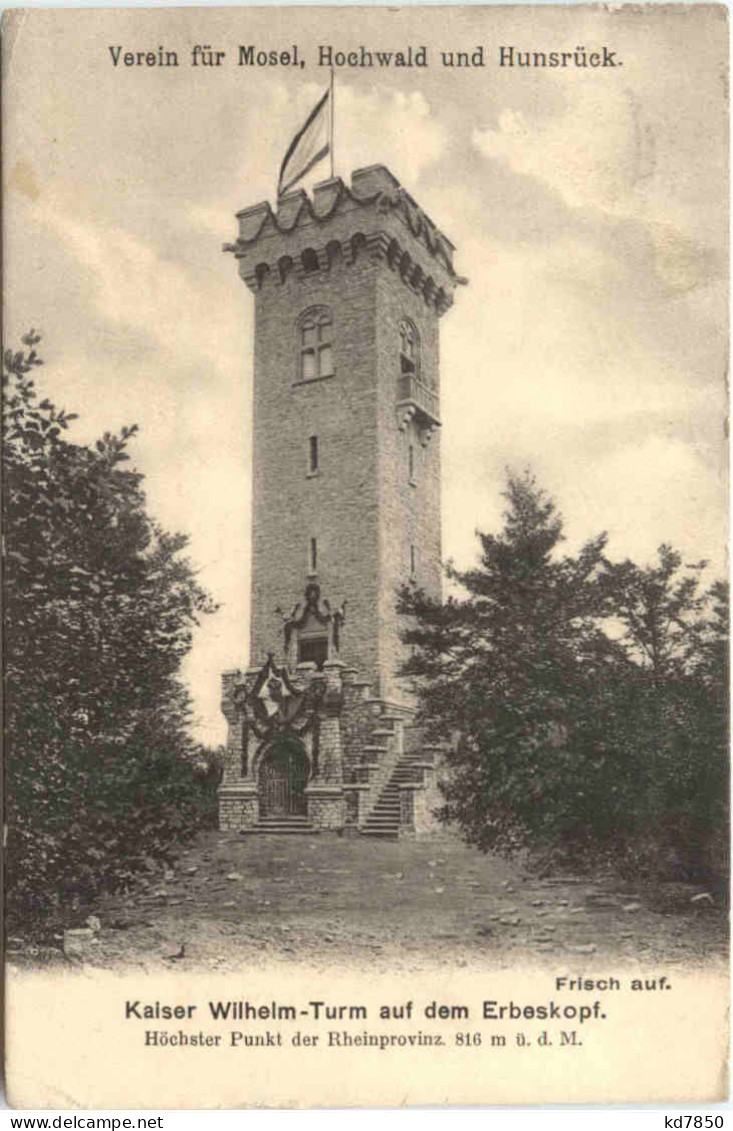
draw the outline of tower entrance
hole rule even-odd
[[[305,790],[309,774],[309,764],[304,748],[298,739],[292,733],[284,732],[277,735],[261,760],[259,774],[259,806],[260,816],[278,816],[305,815],[307,810]]]

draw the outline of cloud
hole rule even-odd
[[[500,420],[513,437],[533,434],[541,447],[543,429],[575,429],[581,420],[587,428],[621,426],[629,419],[666,417],[672,429],[681,427],[706,404],[710,410],[717,375],[701,368],[698,356],[680,360],[678,347],[668,356],[645,331],[645,320],[657,323],[680,317],[675,309],[629,311],[619,304],[618,291],[629,285],[623,276],[617,277],[582,240],[568,236],[549,247],[515,248],[496,246],[493,255],[473,256],[470,246],[461,259],[471,265],[471,292],[478,291],[486,318],[475,319],[476,305],[461,293],[446,325],[443,344],[445,436],[456,430],[465,439],[482,437]],[[462,407],[471,404],[470,415]]]
[[[691,192],[689,165],[697,160],[693,139],[677,137],[665,126],[659,105],[648,95],[644,103],[626,87],[613,88],[584,86],[582,90],[567,90],[563,106],[551,116],[510,107],[500,111],[495,128],[475,129],[471,139],[475,150],[503,168],[534,181],[570,209],[575,226],[595,221],[599,233],[606,227],[620,232],[623,222],[634,226],[636,247],[624,247],[623,235],[615,250],[607,247],[603,262],[610,263],[614,254],[628,261],[643,254],[645,274],[664,292],[675,296],[703,287],[725,276],[725,268],[699,197]]]
[[[635,214],[644,204],[646,183],[653,174],[655,166],[654,136],[650,126],[644,121],[636,101],[626,89],[590,88],[586,85],[578,94],[569,94],[564,110],[548,120],[534,123],[520,110],[506,109],[500,112],[496,129],[473,130],[473,145],[485,156],[504,163],[517,173],[534,178],[560,196],[570,208],[592,208],[620,218]]]
[[[447,139],[444,126],[425,95],[419,89],[408,92],[391,90],[377,83],[366,92],[339,80],[335,98],[335,172],[346,179],[353,170],[375,164],[387,165],[401,182],[413,186],[424,170],[439,160],[445,151]],[[272,115],[278,120],[283,150],[290,138],[282,131],[282,124],[290,121],[293,134],[312,107],[322,90],[317,84],[306,84],[292,100],[292,109],[283,103],[282,90],[272,88]],[[306,185],[324,179],[328,174],[328,166],[324,161],[313,173]],[[273,169],[278,166],[283,153],[273,148]],[[268,107],[262,106],[257,110],[258,116],[268,117]]]
[[[135,330],[150,336],[163,354],[172,354],[188,366],[195,360],[216,367],[215,341],[227,335],[232,323],[210,293],[203,293],[192,282],[184,266],[165,258],[155,250],[154,246],[99,218],[83,219],[44,199],[36,207],[36,219],[49,228],[74,259],[79,272],[90,284],[97,313],[122,331]]]
[[[581,529],[595,519],[596,527],[608,529],[611,535],[609,550],[612,556],[629,556],[641,562],[652,560],[657,546],[670,540],[692,561],[702,555],[709,557],[713,571],[725,570],[723,533],[720,511],[720,483],[715,483],[703,454],[694,445],[670,436],[648,435],[638,443],[620,446],[605,459],[582,463],[582,476],[568,482],[564,492],[568,514]]]
[[[428,101],[420,91],[390,91],[378,86],[365,94],[345,85],[338,92],[338,112],[336,144],[336,157],[340,168],[350,170],[378,163],[387,165],[401,182],[409,185],[417,182],[424,169],[440,159],[446,146],[445,130],[434,114]]]

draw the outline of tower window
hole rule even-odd
[[[318,554],[317,539],[313,536],[310,540],[309,559],[310,572],[316,574],[318,562]]]
[[[333,267],[336,263],[340,261],[342,257],[342,250],[340,242],[336,240],[331,240],[326,247],[326,251],[329,267]]]
[[[298,641],[298,649],[297,653],[298,663],[304,663],[308,662],[315,663],[320,670],[328,659],[328,640],[327,636],[321,636],[310,638],[301,637]]]
[[[413,579],[416,574],[416,554],[415,545],[411,543],[410,548],[410,575]]]
[[[314,435],[309,438],[309,475],[315,475],[319,469],[319,456],[318,437]]]
[[[293,259],[289,256],[282,256],[278,261],[278,270],[281,283],[285,282],[293,268]]]
[[[306,314],[301,320],[299,327],[299,349],[300,353],[299,376],[301,380],[312,380],[333,376],[332,325],[330,311],[326,308],[320,308]]]
[[[400,324],[399,332],[400,336],[400,371],[402,375],[418,375],[419,363],[419,341],[417,331],[411,322],[405,319]]]
[[[366,236],[360,232],[354,234],[351,240],[351,246],[352,262],[356,262],[359,256],[367,245]]]
[[[414,445],[410,443],[408,451],[408,479],[411,484],[415,484],[415,452]]]

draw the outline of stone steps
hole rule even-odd
[[[397,758],[380,786],[375,786],[379,790],[359,832],[366,836],[394,839],[398,838],[400,822],[400,787],[415,780],[414,762],[419,762],[423,756],[420,751],[408,751],[403,748],[403,735],[410,722],[407,714],[388,708],[375,716],[367,743],[362,748],[362,756],[381,761],[391,756]],[[380,701],[374,700],[376,706]]]
[[[386,839],[397,839],[399,834],[400,816],[400,785],[413,780],[413,771],[410,765],[409,755],[403,754],[380,793],[361,830],[362,835],[372,837]]]
[[[255,825],[241,830],[243,835],[253,834],[286,835],[317,835],[320,831],[311,824],[306,816],[294,815],[284,815],[280,816],[261,817]]]
[[[400,786],[415,783],[420,767],[433,762],[432,752],[438,748],[421,743],[414,749],[404,750],[379,794],[360,831],[362,835],[383,838],[395,839],[399,836],[400,818]]]

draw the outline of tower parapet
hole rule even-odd
[[[456,274],[453,265],[454,246],[385,166],[376,165],[353,172],[350,187],[338,176],[315,185],[311,199],[303,189],[292,192],[279,200],[275,211],[267,200],[238,212],[239,236],[235,243],[223,246],[237,258],[241,277],[253,293],[292,280],[300,280],[315,271],[328,271],[337,255],[346,263],[352,263],[365,251],[373,260],[383,263],[410,289],[441,316],[452,306],[454,287],[467,281]]]

